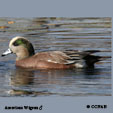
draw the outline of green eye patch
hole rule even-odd
[[[23,39],[19,39],[17,40],[13,43],[14,46],[25,45],[29,42]]]

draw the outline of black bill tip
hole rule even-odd
[[[7,56],[3,54],[2,53],[1,57]]]

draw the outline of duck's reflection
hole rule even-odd
[[[31,95],[32,93],[32,92],[27,90],[23,90],[22,86],[23,87],[28,87],[28,86],[33,84],[33,80],[34,72],[33,71],[29,71],[24,69],[18,68],[17,67],[15,71],[14,69],[11,73],[10,79],[10,83],[9,83],[11,87],[12,85],[12,89],[9,91],[7,92],[11,95],[17,95],[15,96],[20,95],[18,96],[23,95]]]
[[[94,69],[89,71],[85,69],[69,70],[38,70],[38,71],[22,69],[21,68],[17,68],[17,69],[11,72],[10,80],[10,84],[12,87],[13,88],[9,91],[10,95],[17,95],[21,96],[22,95],[46,95],[51,94],[47,89],[55,88],[53,86],[58,85],[62,86],[60,87],[67,85],[73,85],[73,81],[75,85],[78,81],[85,79],[93,79],[93,81],[95,77],[92,75],[99,75],[101,71],[100,70],[96,70],[96,72]],[[38,89],[43,89],[41,90],[37,91]],[[98,78],[99,80],[99,77]]]
[[[24,70],[20,68],[17,68],[16,70],[11,73],[11,80],[10,84],[14,86],[23,86],[33,84],[34,71],[33,73],[33,71],[29,71],[24,69]]]

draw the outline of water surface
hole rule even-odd
[[[44,51],[57,50],[67,50],[71,49],[76,50],[101,50],[101,53],[96,53],[96,55],[105,56],[111,57],[111,18],[57,18],[53,17],[49,18],[43,18],[0,18],[0,51],[1,55],[6,49],[7,51],[9,41],[15,36],[23,36],[29,39],[33,44],[36,52]],[[96,64],[94,69],[79,69],[57,70],[33,70],[35,71],[25,69],[15,68],[15,60],[16,56],[14,55],[9,55],[5,57],[0,57],[0,96],[111,96],[111,59],[109,58]]]

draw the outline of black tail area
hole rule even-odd
[[[93,68],[95,63],[99,61],[105,60],[107,58],[112,58],[109,56],[96,56],[91,54],[98,52],[102,52],[98,50],[90,50],[88,51],[84,51],[85,55],[84,53],[83,58],[84,59],[87,65],[87,67],[92,67]]]
[[[97,62],[104,60],[108,59],[106,58],[112,58],[108,56],[98,56],[93,54],[99,52],[103,52],[105,51],[96,50],[92,50],[82,51],[72,50],[68,50],[64,52],[64,53],[71,58],[67,59],[68,63],[66,64],[72,64],[73,62],[73,64],[77,63],[81,63],[84,59],[85,60],[86,66],[90,68],[94,68],[94,64]]]
[[[100,59],[103,57],[91,55],[88,55],[83,58],[85,60],[87,67],[89,67],[93,68],[95,63],[102,60]]]

